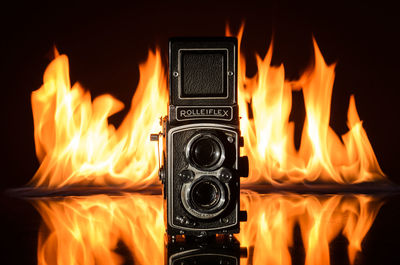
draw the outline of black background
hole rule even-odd
[[[125,103],[127,110],[139,77],[138,64],[146,59],[148,48],[160,47],[166,64],[167,58],[167,40],[174,36],[223,36],[227,22],[235,32],[244,20],[245,26],[243,46],[246,57],[249,77],[255,73],[254,52],[265,55],[269,43],[274,35],[274,50],[273,64],[284,63],[288,79],[296,79],[312,58],[312,35],[314,35],[327,62],[337,62],[335,86],[333,91],[331,125],[339,135],[346,132],[346,114],[350,95],[355,94],[358,111],[381,166],[392,181],[400,184],[400,178],[397,173],[399,143],[398,122],[399,93],[400,31],[397,8],[382,1],[352,3],[329,2],[292,4],[279,2],[223,1],[207,1],[149,1],[122,3],[111,1],[106,3],[94,2],[54,1],[47,3],[17,1],[8,7],[2,6],[0,20],[1,30],[2,134],[3,148],[1,189],[21,187],[32,177],[38,166],[34,150],[33,127],[30,100],[30,93],[41,86],[43,73],[51,58],[53,45],[69,56],[71,81],[78,81],[95,96],[105,93],[110,93]],[[386,259],[388,265],[397,263],[395,238],[399,236],[398,199],[384,205],[386,216],[382,213],[368,235],[364,260],[368,264],[377,264]],[[11,217],[1,219],[16,226],[8,233],[13,235],[8,247],[18,246],[11,252],[16,261],[34,262],[37,221],[29,224],[24,215],[36,221],[37,215],[33,209],[25,204],[3,200],[2,207]],[[126,110],[111,120],[117,124],[126,113]],[[300,120],[304,113],[300,110],[292,116]],[[296,108],[302,104],[294,102]]]

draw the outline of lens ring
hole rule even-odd
[[[190,197],[191,201],[196,207],[197,208],[205,210],[212,209],[219,201],[221,197],[221,191],[218,186],[214,183],[210,181],[206,180],[207,181],[200,181],[195,184],[192,188],[190,193]]]
[[[203,170],[209,171],[214,170],[222,165],[225,159],[225,150],[223,145],[220,139],[214,135],[209,133],[199,133],[192,137],[188,143],[185,151],[186,157],[191,164],[197,168]]]
[[[214,176],[202,176],[191,183],[187,183],[183,184],[181,192],[181,200],[184,207],[190,214],[198,218],[203,219],[210,219],[215,217],[221,214],[226,208],[229,203],[230,199],[230,191],[228,186],[220,181]],[[196,194],[196,192],[200,192],[205,190],[210,192],[205,195],[200,194]]]

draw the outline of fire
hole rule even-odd
[[[266,194],[262,195],[251,191],[243,191],[241,198],[241,208],[248,210],[248,221],[242,224],[239,236],[240,243],[253,251],[249,257],[253,260],[244,262],[244,264],[273,264],[288,265],[292,263],[290,250],[294,243],[294,236],[293,232],[296,226],[300,226],[301,236],[305,251],[305,265],[330,264],[330,244],[341,232],[348,242],[348,255],[350,263],[354,264],[356,255],[361,249],[361,243],[371,226],[382,204],[377,198],[364,195],[323,195],[319,196],[291,194]]]
[[[45,70],[43,86],[32,94],[32,107],[34,119],[34,133],[37,157],[41,163],[40,167],[31,182],[38,186],[59,187],[70,185],[108,185],[131,186],[139,187],[152,184],[157,182],[156,174],[158,169],[157,158],[157,149],[149,140],[149,133],[159,131],[159,117],[166,115],[167,103],[167,93],[165,72],[162,65],[160,52],[156,49],[155,53],[150,51],[147,61],[139,66],[140,74],[140,80],[131,104],[131,109],[118,129],[108,122],[107,118],[123,109],[123,103],[109,95],[103,95],[91,100],[90,93],[86,91],[77,83],[71,87],[69,79],[69,68],[67,56],[56,53],[56,57]]]
[[[126,194],[122,196],[111,197],[104,195],[39,200],[33,202],[43,218],[38,241],[38,264],[44,265],[59,264],[126,264],[126,258],[134,259],[134,264],[164,264],[164,226],[162,206],[162,197],[139,194]],[[292,258],[290,250],[294,243],[294,228],[299,226],[304,247],[306,265],[330,263],[330,243],[341,233],[348,241],[348,255],[350,263],[354,264],[357,254],[361,249],[361,243],[372,224],[382,204],[377,198],[365,195],[326,195],[322,196],[289,194],[260,194],[250,191],[242,191],[241,208],[248,210],[248,221],[242,224],[241,231],[238,237],[242,245],[249,248],[249,256],[242,264],[292,264]],[[127,254],[122,249],[129,250]]]
[[[166,115],[168,97],[165,70],[162,64],[160,50],[150,51],[147,61],[139,66],[140,72],[140,81],[132,100],[130,110],[120,127],[116,128],[108,122],[107,118],[123,109],[122,103],[110,95],[102,95],[92,100],[89,92],[85,90],[77,83],[70,87],[68,57],[57,54],[46,70],[42,87],[32,93],[32,106],[34,121],[34,133],[37,157],[42,164],[31,181],[33,185],[54,188],[74,185],[93,186],[110,185],[126,187],[142,188],[157,183],[158,157],[157,146],[149,141],[149,134],[160,131],[159,118]],[[315,58],[311,68],[304,72],[300,79],[295,81],[285,80],[284,66],[271,66],[272,44],[264,58],[256,55],[258,73],[253,77],[246,77],[246,62],[243,54],[240,55],[238,79],[241,128],[245,141],[243,154],[249,156],[250,164],[250,176],[243,183],[271,183],[276,185],[284,183],[331,182],[340,183],[354,183],[367,182],[384,179],[383,175],[356,109],[354,96],[351,97],[348,113],[348,123],[349,131],[340,138],[329,125],[331,97],[335,73],[335,65],[327,65],[315,41],[314,42]],[[302,90],[306,111],[306,119],[303,129],[300,148],[296,150],[294,142],[294,122],[288,122],[291,111],[293,90]],[[237,36],[241,42],[243,26]],[[232,35],[228,29],[226,35]]]
[[[125,247],[130,253],[135,264],[161,264],[163,260],[163,241],[164,225],[162,205],[162,197],[137,194],[127,194],[123,196],[111,197],[104,195],[81,197],[71,197],[63,199],[34,201],[34,204],[44,219],[39,232],[38,247],[38,265],[45,265],[56,264],[60,265],[81,264],[89,265],[100,264],[123,264],[124,257],[117,252]]]
[[[314,182],[355,183],[375,181],[384,179],[384,175],[378,163],[373,150],[356,109],[354,96],[351,96],[348,112],[348,122],[349,132],[340,138],[329,125],[330,115],[330,106],[335,74],[335,65],[327,65],[314,39],[314,61],[313,66],[303,73],[299,80],[293,81],[285,80],[284,65],[272,66],[271,61],[273,49],[272,44],[264,58],[256,54],[258,73],[249,79],[246,75],[246,62],[242,53],[239,58],[239,105],[241,120],[241,130],[245,140],[243,154],[248,156],[251,164],[249,178],[242,182],[247,183],[270,183],[274,184]],[[304,99],[306,112],[306,119],[302,134],[300,149],[296,150],[294,142],[294,122],[289,122],[292,104],[292,90],[302,90]],[[242,38],[243,30],[243,25],[237,36],[240,43]],[[228,36],[233,36],[228,27],[226,31]],[[253,118],[248,118],[250,109]]]

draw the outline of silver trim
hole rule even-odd
[[[178,49],[177,53],[178,55],[178,65],[177,70],[179,78],[178,79],[178,98],[182,100],[191,99],[225,99],[229,98],[230,93],[229,92],[229,86],[228,88],[229,81],[229,77],[233,77],[228,75],[229,70],[230,71],[234,73],[235,73],[235,69],[229,69],[229,49],[225,48],[184,48],[182,49]],[[226,89],[227,91],[227,96],[225,97],[181,97],[181,76],[182,78],[181,71],[181,51],[197,51],[195,50],[201,51],[205,51],[209,50],[210,51],[217,51],[219,50],[226,51],[226,56],[227,60],[226,71],[227,81],[226,79],[227,85]],[[235,83],[234,86],[235,88]]]
[[[239,129],[234,126],[230,126],[222,124],[208,123],[198,123],[194,124],[191,124],[175,127],[169,130],[167,135],[168,139],[168,150],[172,150],[173,142],[173,137],[172,137],[174,133],[194,129],[218,129],[226,131],[234,134],[236,139],[235,144],[236,150],[240,150],[239,149],[238,141],[239,137],[237,130]],[[172,228],[181,229],[196,231],[206,231],[211,230],[228,228],[234,226],[238,224],[238,219],[235,220],[235,223],[226,226],[222,226],[217,228],[197,228],[189,228],[184,226],[180,226],[175,224],[173,218],[173,199],[174,197],[172,185],[172,178],[171,178],[173,170],[172,171],[173,163],[173,151],[168,157],[167,166],[168,164],[168,173],[167,177],[168,185],[168,192],[172,196],[168,196],[168,206],[169,204],[167,215],[168,222]],[[236,170],[238,167],[238,153],[236,153],[236,160],[235,164]],[[235,207],[237,212],[239,212],[239,205],[237,201]]]

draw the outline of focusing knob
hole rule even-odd
[[[159,134],[150,134],[150,141],[158,141],[159,139]]]
[[[244,140],[243,136],[240,136],[239,139],[239,147],[244,147]]]
[[[242,222],[246,222],[247,220],[247,211],[239,211],[239,221]]]
[[[165,183],[165,179],[166,175],[165,169],[162,165],[159,170],[159,179],[162,183],[163,184]]]
[[[249,173],[249,161],[247,156],[242,156],[244,157],[239,157],[239,176],[242,177],[248,177]]]
[[[192,170],[184,169],[186,170],[182,170],[178,175],[182,180],[184,182],[188,182],[192,181],[195,175],[193,171]]]
[[[247,258],[248,256],[248,254],[247,247],[240,247],[240,257],[243,258]]]

